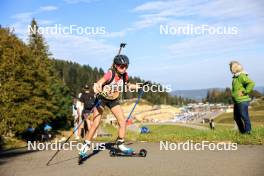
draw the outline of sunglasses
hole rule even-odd
[[[121,69],[128,68],[128,65],[126,64],[116,64],[117,67]]]

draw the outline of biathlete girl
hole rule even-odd
[[[143,87],[139,84],[133,84],[129,83],[128,75],[126,71],[127,71],[129,64],[129,58],[125,55],[117,55],[114,59],[112,66],[104,75],[100,80],[95,83],[93,89],[95,94],[100,95],[101,103],[99,107],[93,107],[92,112],[93,110],[93,123],[87,134],[83,145],[79,153],[80,157],[83,158],[87,157],[89,155],[87,153],[91,146],[91,140],[92,140],[96,130],[98,128],[102,115],[104,106],[108,107],[116,118],[119,126],[118,131],[118,137],[116,141],[116,145],[120,151],[126,154],[130,154],[134,152],[132,149],[124,145],[124,141],[126,129],[126,122],[123,111],[120,105],[119,101],[120,93],[121,93],[120,88],[122,89],[126,86],[130,90],[137,90]]]

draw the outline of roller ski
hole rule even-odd
[[[78,163],[80,166],[87,158],[88,160],[88,154],[86,153],[84,154],[79,154]]]
[[[118,139],[114,145],[110,150],[109,153],[111,157],[119,157],[117,156],[122,157],[146,157],[147,153],[148,152],[144,149],[142,149],[138,152],[135,152],[133,149],[126,146],[125,147],[124,140],[122,139]]]
[[[83,145],[81,151],[80,149],[78,160],[78,164],[81,165],[87,158],[88,160],[89,154],[88,156],[87,152],[90,147],[90,142],[85,141]]]

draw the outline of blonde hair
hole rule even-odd
[[[230,69],[233,74],[235,74],[243,71],[243,66],[237,61],[231,61],[229,65],[230,65]]]

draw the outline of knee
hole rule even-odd
[[[95,120],[90,124],[91,126],[92,127],[97,128],[99,126],[100,122],[100,120]]]
[[[125,128],[126,123],[127,122],[123,119],[119,121],[119,125],[121,128]]]
[[[94,126],[98,126],[100,124],[100,120],[96,120],[92,123],[96,125]]]

